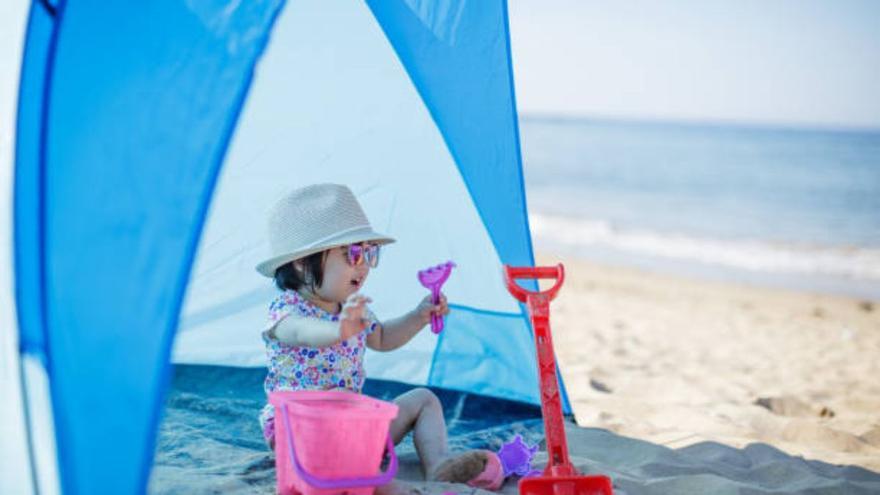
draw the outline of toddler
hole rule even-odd
[[[363,363],[365,347],[384,352],[403,346],[430,322],[432,314],[446,315],[449,311],[445,295],[436,306],[427,295],[413,310],[395,319],[379,321],[369,308],[370,299],[358,294],[372,268],[377,267],[381,245],[395,242],[392,238],[375,232],[352,192],[345,185],[319,184],[295,190],[278,202],[270,213],[269,238],[273,256],[256,267],[258,272],[273,279],[281,293],[270,303],[268,323],[262,334],[269,360],[265,387],[266,393],[281,390],[324,390],[337,389],[360,393],[366,378]],[[430,480],[468,483],[482,488],[497,489],[503,480],[497,455],[489,451],[477,450],[454,455],[448,451],[446,426],[439,399],[427,388],[417,388],[395,398],[400,411],[390,426],[390,435],[396,445],[411,431],[425,479]],[[275,410],[270,403],[261,412],[260,421],[266,442],[274,449]]]

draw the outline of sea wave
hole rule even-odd
[[[733,240],[707,238],[635,229],[619,229],[610,222],[597,219],[580,219],[561,216],[534,213],[530,215],[531,233],[539,243],[544,241],[570,247],[597,247],[641,255],[702,263],[760,272],[818,275],[826,275],[866,280],[880,280],[880,248],[845,246],[822,246],[740,239]]]

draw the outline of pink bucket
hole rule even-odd
[[[397,461],[389,431],[390,422],[397,416],[399,406],[360,394],[342,391],[290,391],[270,393],[270,401],[275,409],[275,449],[277,484],[277,494],[328,495],[346,492],[351,495],[372,495],[375,487],[391,482],[397,470]],[[377,475],[386,447],[392,457],[386,472]]]

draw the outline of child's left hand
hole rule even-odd
[[[419,318],[422,326],[430,324],[432,314],[437,314],[443,317],[449,314],[449,310],[446,297],[441,291],[439,304],[433,304],[431,295],[426,296],[419,304],[415,310],[415,312]]]

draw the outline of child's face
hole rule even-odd
[[[370,268],[368,263],[361,263],[353,267],[348,261],[348,246],[329,249],[327,255],[324,266],[323,284],[315,289],[315,295],[325,301],[335,303],[343,303],[352,295],[361,289],[369,273]]]

